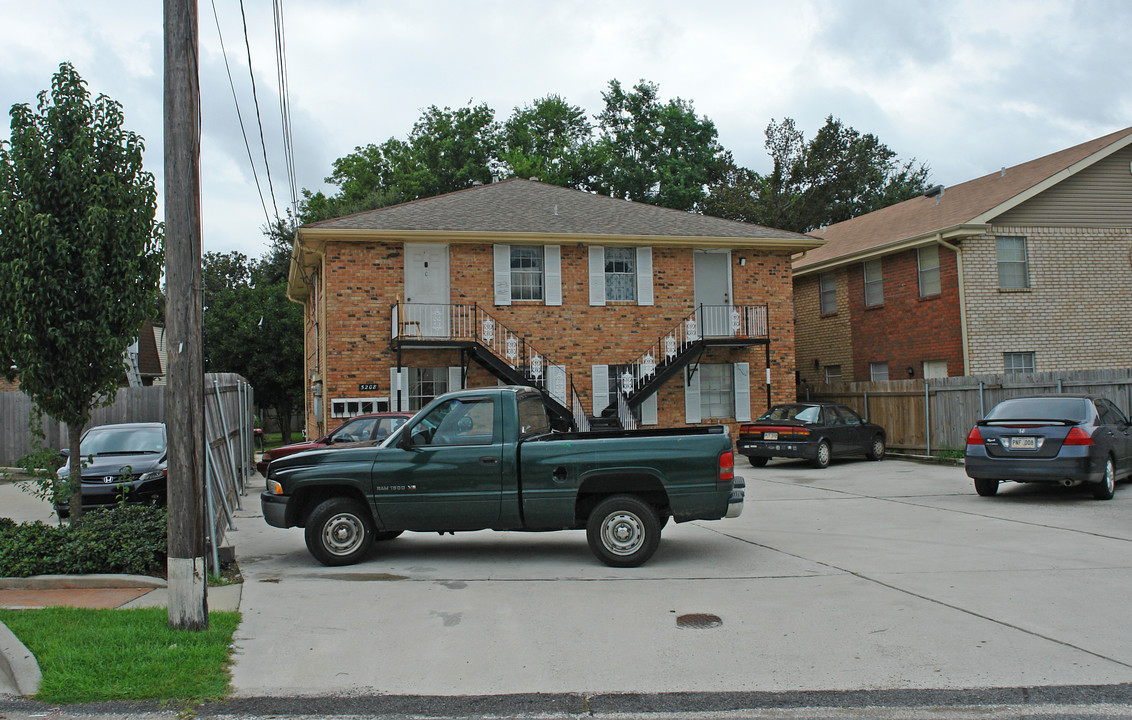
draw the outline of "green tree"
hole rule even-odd
[[[500,159],[508,176],[537,179],[556,185],[584,189],[590,182],[594,152],[593,143],[593,127],[582,108],[570,104],[559,95],[551,94],[521,108],[516,107],[511,116],[503,125],[501,133],[502,150]]]
[[[51,90],[40,92],[36,110],[23,103],[11,108],[11,139],[0,144],[0,307],[0,358],[5,359],[3,372],[10,380],[18,375],[21,389],[48,415],[68,425],[71,478],[81,478],[80,437],[94,406],[111,403],[125,372],[124,354],[145,322],[156,315],[163,258],[161,228],[156,219],[156,193],[153,176],[142,168],[143,138],[123,129],[122,105],[101,94],[93,103],[82,79],[70,64],[63,63],[52,79]],[[71,514],[76,519],[82,512],[80,484],[72,481]]]
[[[926,189],[929,169],[913,159],[905,162],[898,161],[895,153],[872,134],[863,134],[830,115],[813,139],[808,142],[790,117],[778,123],[772,120],[766,130],[766,146],[773,162],[772,172],[762,176],[742,168],[730,168],[723,180],[712,187],[703,211],[714,215],[799,232],[808,232],[817,228],[846,220],[919,195]]]
[[[262,259],[250,260],[240,253],[206,253],[203,259],[203,280],[206,291],[202,333],[204,367],[206,372],[235,372],[245,377],[254,387],[257,405],[274,408],[281,422],[284,442],[289,442],[291,418],[303,404],[303,320],[301,307],[286,298],[286,287],[294,225],[290,220],[278,220],[265,230],[271,246]]]
[[[692,103],[678,98],[662,103],[659,99],[659,85],[643,80],[627,92],[618,80],[612,80],[603,96],[605,107],[597,117],[600,136],[596,143],[599,167],[593,190],[616,197],[683,210],[698,209],[707,196],[706,187],[720,181],[730,162],[730,155],[718,142],[715,124],[709,118],[696,116]]]

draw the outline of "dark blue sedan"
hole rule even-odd
[[[970,432],[966,441],[965,468],[980,496],[992,496],[997,493],[1000,482],[1047,483],[1069,486],[1089,484],[1096,499],[1112,499],[1117,482],[1132,473],[1132,428],[1123,413],[1106,398],[1085,396],[1053,395],[1010,399],[995,406]]]

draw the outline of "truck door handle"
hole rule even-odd
[[[492,456],[484,456],[480,458],[480,462],[485,465],[497,465],[500,461],[498,457]]]

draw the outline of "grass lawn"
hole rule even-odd
[[[167,611],[164,607],[127,610],[103,610],[62,607],[30,610],[0,610],[0,619],[36,657],[44,679],[35,700],[55,704],[107,701],[169,700],[174,701],[200,701],[224,699],[229,691],[230,644],[241,615],[235,612],[211,612],[208,631],[198,632],[170,630]]]

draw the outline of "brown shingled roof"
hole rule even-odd
[[[983,216],[1079,163],[1100,154],[1094,161],[1132,142],[1132,127],[1124,129],[1052,154],[945,189],[941,196],[931,197],[920,196],[813,232],[814,236],[827,241],[825,245],[809,252],[794,262],[795,273],[819,265],[828,266],[843,258],[848,261],[864,253],[964,224],[988,221]]]
[[[801,234],[608,197],[525,179],[513,179],[307,225],[302,230],[400,231],[505,233],[595,236],[644,236],[792,241],[800,247],[815,247],[822,242]]]

